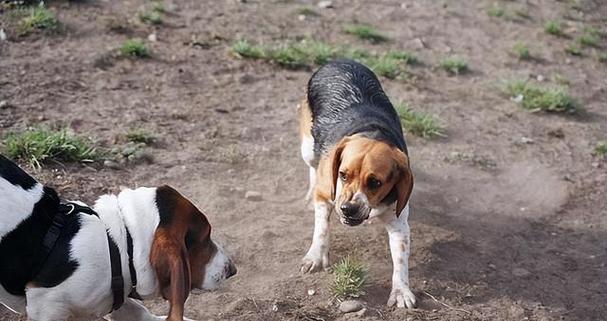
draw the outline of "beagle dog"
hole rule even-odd
[[[27,314],[29,320],[46,321],[66,320],[73,317],[82,320],[96,320],[107,315],[113,320],[133,321],[184,320],[184,304],[191,289],[215,289],[222,281],[237,273],[234,264],[221,248],[211,240],[211,226],[205,216],[187,199],[171,187],[126,189],[115,195],[104,195],[99,198],[92,209],[80,202],[62,203],[54,189],[42,185],[11,161],[0,155],[0,303],[17,313]],[[168,317],[159,317],[152,314],[136,299],[152,298],[160,295],[171,303]]]
[[[389,306],[413,308],[417,300],[409,288],[408,269],[408,259],[410,251],[410,231],[408,223],[409,210],[408,203],[413,186],[413,179],[406,146],[399,117],[372,71],[361,64],[350,60],[338,60],[327,64],[314,73],[308,83],[307,98],[299,107],[300,119],[301,153],[304,160],[309,167],[309,188],[306,200],[313,200],[315,221],[312,244],[302,262],[301,271],[305,273],[315,272],[329,267],[329,225],[331,213],[335,210],[342,224],[356,226],[371,218],[375,218],[384,223],[388,233],[393,265],[392,288],[388,302]]]

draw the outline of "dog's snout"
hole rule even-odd
[[[344,215],[348,217],[355,216],[359,211],[360,207],[361,206],[357,204],[352,202],[344,202],[340,207],[341,210]]]
[[[229,264],[227,277],[225,278],[229,278],[237,274],[237,269],[233,262],[230,262]]]

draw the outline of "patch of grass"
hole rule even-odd
[[[577,110],[577,104],[573,98],[562,88],[552,88],[542,87],[522,81],[515,81],[507,84],[505,90],[511,97],[520,102],[521,106],[526,109],[532,111],[565,112],[572,112]]]
[[[365,24],[353,24],[355,25],[350,25],[344,28],[344,32],[355,36],[360,39],[369,41],[373,43],[379,43],[388,41],[388,38],[377,30],[373,26]]]
[[[297,12],[298,14],[303,15],[309,17],[313,17],[320,16],[320,14],[316,11],[309,7],[302,7],[297,10]]]
[[[581,47],[575,44],[570,44],[565,48],[565,52],[566,52],[574,56],[582,56],[582,51]]]
[[[126,57],[145,58],[150,57],[150,53],[144,42],[140,40],[136,39],[129,39],[123,43],[123,44],[120,48],[120,54]]]
[[[364,288],[367,277],[367,268],[361,263],[348,256],[339,261],[340,262],[333,265],[333,280],[331,284],[331,290],[335,298],[342,300],[352,297],[357,298],[364,294]]]
[[[496,7],[489,9],[487,12],[488,15],[492,17],[502,17],[505,15],[505,11],[503,8],[497,7]]]
[[[253,45],[249,41],[245,40],[237,40],[232,46],[232,51],[239,56],[245,58],[260,59],[265,57],[264,53],[264,49],[258,46]]]
[[[562,37],[560,36],[564,36],[561,23],[562,22],[554,20],[550,20],[545,23],[544,28],[545,32],[552,35]]]
[[[600,142],[602,143],[598,143],[594,151],[596,155],[602,158],[607,157],[607,143],[605,142]]]
[[[443,59],[440,63],[440,67],[446,71],[451,74],[458,75],[467,71],[468,71],[468,65],[466,61],[464,59],[456,57],[451,57],[449,58]]]
[[[64,162],[69,162],[92,161],[99,159],[100,155],[92,144],[90,140],[75,135],[65,130],[54,131],[42,128],[33,128],[20,133],[10,134],[4,139],[4,143],[7,155],[11,158],[16,159],[22,159],[30,163],[33,167],[40,168],[43,164],[51,161]]]
[[[243,152],[237,144],[232,144],[220,149],[217,153],[218,161],[227,163],[232,164],[236,164],[246,160],[247,158],[247,154]]]
[[[275,63],[285,68],[296,69],[311,67],[314,65],[322,65],[333,59],[344,58],[358,61],[366,65],[379,75],[389,78],[396,78],[404,73],[406,65],[416,63],[417,59],[413,54],[402,51],[391,51],[381,55],[375,55],[360,49],[345,47],[333,47],[323,42],[317,41],[310,39],[306,39],[301,41],[284,43],[277,46],[264,46],[254,45],[245,40],[236,41],[232,46],[232,51],[239,57],[264,60]]]
[[[139,15],[139,18],[141,22],[148,24],[155,25],[159,25],[163,23],[163,19],[161,13],[154,11],[149,11],[145,12],[141,12]]]
[[[599,45],[600,40],[600,36],[598,33],[594,32],[586,32],[578,38],[578,43],[583,46],[590,47],[598,47]]]
[[[519,59],[524,60],[528,60],[532,58],[529,48],[523,43],[519,42],[514,45],[513,50]]]
[[[599,61],[603,63],[607,63],[607,52],[601,52],[603,53],[599,53],[598,58]]]
[[[152,5],[152,11],[159,13],[165,13],[166,11],[164,6],[162,2],[154,2]]]
[[[18,26],[18,30],[21,35],[29,34],[37,30],[54,30],[58,28],[59,22],[54,14],[44,6],[40,5],[40,6],[33,7],[24,9],[20,9],[25,11],[24,17],[20,21]]]
[[[140,128],[136,128],[128,131],[125,135],[126,139],[131,142],[136,143],[142,143],[146,145],[150,145],[154,143],[156,141],[156,137],[155,136],[144,129]]]
[[[435,118],[430,115],[424,113],[414,112],[407,104],[396,104],[395,108],[401,120],[406,131],[420,137],[427,138],[432,138],[438,136],[444,137],[444,129]]]

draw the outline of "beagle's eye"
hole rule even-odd
[[[381,181],[380,181],[374,177],[369,178],[369,179],[367,184],[370,189],[375,189],[379,188],[382,184]]]
[[[340,180],[344,181],[344,183],[347,179],[347,174],[343,171],[339,171],[339,176]]]

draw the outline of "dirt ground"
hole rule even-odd
[[[0,130],[2,134],[37,124],[67,126],[109,148],[131,127],[144,127],[160,139],[149,150],[155,160],[117,170],[97,165],[48,166],[35,174],[41,181],[58,188],[64,197],[91,202],[102,193],[117,192],[120,186],[171,184],[191,198],[206,213],[214,227],[214,234],[234,256],[239,272],[218,291],[191,295],[187,305],[187,316],[199,320],[607,320],[607,162],[592,154],[597,141],[607,139],[607,65],[596,60],[597,49],[588,49],[582,58],[569,55],[563,49],[574,40],[547,35],[542,28],[547,19],[561,18],[572,35],[587,25],[607,26],[607,6],[602,0],[432,1],[333,1],[333,8],[320,8],[310,1],[236,1],[166,0],[164,24],[155,27],[125,22],[125,31],[109,27],[135,17],[145,1],[92,0],[83,2],[50,1],[49,6],[63,24],[63,31],[53,35],[39,34],[0,41],[0,99],[8,103],[0,109]],[[446,127],[446,137],[430,140],[406,135],[416,181],[411,203],[412,250],[410,278],[420,306],[412,311],[384,307],[390,291],[391,265],[386,232],[377,226],[346,227],[332,220],[332,263],[349,253],[357,256],[370,267],[367,294],[361,298],[369,308],[365,316],[342,315],[331,301],[329,289],[330,274],[299,275],[299,263],[312,239],[313,213],[304,204],[308,171],[299,154],[296,108],[312,70],[291,71],[259,61],[238,59],[228,50],[233,40],[244,38],[263,43],[310,36],[334,44],[349,44],[379,52],[394,48],[414,52],[422,63],[411,68],[411,80],[381,80],[392,102],[407,101],[417,110],[436,115]],[[570,92],[584,108],[573,116],[525,112],[500,92],[501,80],[536,78],[541,75],[549,85],[559,78],[568,79]],[[99,63],[128,37],[146,38],[155,32],[158,41],[147,41],[154,57],[142,60],[117,60],[112,63]],[[392,40],[375,46],[342,33],[343,26],[356,21],[374,24]],[[471,72],[453,77],[436,67],[441,58],[453,55],[467,58]],[[486,12],[495,5],[522,9],[529,17],[491,17]],[[520,61],[510,53],[516,42],[525,41],[539,60]],[[321,15],[299,20],[297,10],[307,4]],[[244,193],[250,190],[262,192],[262,202],[245,201]],[[167,304],[160,300],[148,303],[155,313],[166,313]],[[0,320],[19,320],[4,308],[0,308]]]

